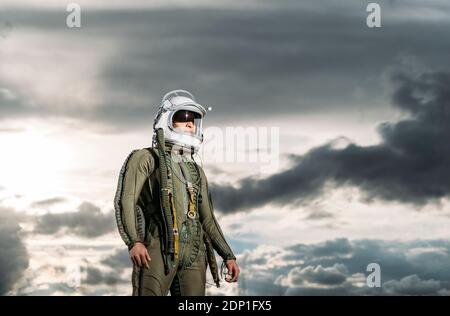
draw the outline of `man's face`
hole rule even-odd
[[[200,119],[200,115],[197,113],[191,111],[185,110],[180,110],[175,113],[172,119],[172,124],[174,129],[182,133],[185,133],[194,135],[196,132],[196,125],[194,120],[196,119]]]
[[[193,121],[181,122],[174,121],[173,123],[173,127],[177,130],[184,133],[195,134],[195,126]]]

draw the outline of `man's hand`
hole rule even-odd
[[[142,266],[146,266],[148,270],[149,266],[149,261],[150,263],[151,259],[148,252],[146,247],[143,243],[139,242],[136,242],[133,247],[130,251],[130,256],[133,263],[140,267]]]
[[[229,278],[226,277],[225,280],[230,283],[239,281],[238,280],[238,278],[240,271],[240,270],[236,262],[236,260],[232,259],[228,260],[227,260],[225,264],[228,270]]]

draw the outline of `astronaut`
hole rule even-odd
[[[201,166],[196,163],[194,157],[203,141],[203,119],[206,113],[205,107],[197,103],[191,92],[183,90],[174,90],[164,95],[153,125],[154,132],[152,147],[133,150],[126,159],[121,169],[114,201],[115,215],[119,232],[129,251],[133,264],[132,280],[133,295],[165,295],[170,294],[176,296],[205,296],[206,272],[208,264],[216,286],[220,286],[219,270],[214,253],[214,249],[223,259],[222,268],[226,267],[228,271],[225,278],[227,282],[237,282],[240,271],[234,254],[227,242],[214,214],[214,210],[206,176]]]

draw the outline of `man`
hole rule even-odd
[[[193,155],[198,151],[203,139],[202,124],[206,111],[204,107],[197,103],[192,94],[184,90],[174,90],[164,96],[154,122],[153,147],[133,150],[127,158],[120,172],[114,204],[117,223],[120,235],[128,247],[133,264],[132,283],[134,295],[167,295],[170,289],[171,295],[205,295],[206,269],[208,264],[217,286],[219,286],[219,270],[215,259],[214,250],[222,257],[228,270],[226,282],[237,282],[240,271],[233,254],[214,215],[213,205],[204,171],[194,160]]]

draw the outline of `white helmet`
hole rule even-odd
[[[163,96],[160,107],[154,121],[153,128],[156,135],[156,129],[163,128],[165,141],[170,143],[190,149],[194,152],[198,151],[203,141],[203,135],[202,124],[206,111],[204,107],[197,103],[193,95],[189,92],[185,90],[172,90]],[[173,123],[174,118],[178,121],[193,121],[194,129],[192,133],[186,132],[174,127]]]

